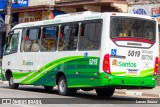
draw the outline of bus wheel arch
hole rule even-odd
[[[9,70],[6,70],[5,77],[8,82],[9,80],[9,79],[12,74],[11,70],[7,69]]]
[[[68,88],[67,85],[67,79],[64,73],[63,72],[59,72],[56,76],[56,83],[58,86],[58,92],[59,94],[64,96],[73,95],[77,92],[77,89],[75,88]]]
[[[66,78],[65,74],[61,71],[57,73],[56,76],[56,85],[58,85],[58,80],[59,82],[60,77],[64,76]]]
[[[15,83],[14,84],[13,76],[11,70],[6,70],[5,76],[7,80],[8,82],[9,80],[9,88],[13,89],[17,89],[19,86],[19,84]]]
[[[115,88],[98,88],[100,89],[96,89],[96,92],[98,96],[103,97],[110,97],[114,94],[115,90]]]

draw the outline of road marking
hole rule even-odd
[[[27,105],[16,104],[12,104],[17,106],[18,105],[18,106],[29,107],[37,107],[35,106],[31,106]]]

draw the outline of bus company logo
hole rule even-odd
[[[131,45],[138,46],[142,46],[142,44],[140,43],[134,43],[128,42],[127,45]]]
[[[112,66],[127,67],[137,67],[137,64],[132,62],[129,62],[117,61],[115,58],[112,62]]]
[[[22,65],[31,66],[33,66],[33,62],[29,61],[27,61],[23,60]]]
[[[118,64],[118,62],[115,58],[112,62],[113,67],[114,66],[118,66],[117,62]]]

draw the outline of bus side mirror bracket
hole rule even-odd
[[[11,31],[7,34],[10,35],[14,34],[14,31]]]

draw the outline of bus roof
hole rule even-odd
[[[107,14],[111,16],[114,14],[115,17],[115,15],[118,16],[126,16],[139,17],[144,18],[151,19],[151,17],[145,15],[141,15],[126,13],[109,12],[102,13],[100,12],[95,12],[88,11],[84,12],[79,12],[67,14],[59,15],[54,18],[55,19],[47,20],[33,22],[23,23],[19,24],[12,28],[13,31],[13,29],[22,28],[30,27],[39,26],[53,24],[63,23],[68,22],[80,21],[84,20],[88,20],[101,19],[102,17],[102,15],[106,15]]]

